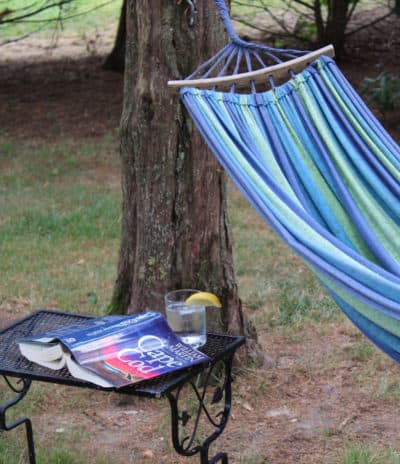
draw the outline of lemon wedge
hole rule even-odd
[[[210,307],[215,307],[220,308],[222,307],[221,303],[219,299],[215,294],[208,292],[198,292],[189,296],[185,301],[185,305],[203,306]]]

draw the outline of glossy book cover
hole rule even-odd
[[[80,367],[88,370],[107,380],[112,386],[120,387],[201,363],[206,363],[210,359],[204,354],[183,343],[169,327],[163,315],[155,312],[148,311],[128,316],[107,316],[103,318],[90,319],[81,324],[49,332],[30,340],[41,343],[60,342],[71,354],[73,359]]]

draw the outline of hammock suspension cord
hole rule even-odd
[[[231,41],[183,80],[177,81],[169,81],[169,86],[173,88],[189,87],[227,89],[233,92],[241,88],[256,90],[256,84],[262,84],[274,88],[276,79],[287,78],[300,71],[308,64],[321,55],[334,56],[333,46],[328,46],[313,52],[302,50],[276,48],[242,40],[237,34],[233,26],[225,0],[214,0],[226,32]]]

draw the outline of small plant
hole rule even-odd
[[[395,380],[390,380],[386,375],[380,379],[378,387],[377,396],[384,399],[397,401],[400,397],[400,385],[399,381]]]
[[[367,103],[375,104],[382,113],[385,113],[394,109],[396,104],[400,99],[400,77],[384,72],[375,78],[365,78],[362,83],[361,89],[361,93],[367,95]]]
[[[2,436],[0,439],[0,464],[18,464],[22,462],[24,457],[24,452],[22,448],[18,446],[16,441],[13,436],[13,440],[8,439],[8,442]]]
[[[307,20],[307,18],[303,18],[299,17],[296,22],[294,32],[295,36],[301,36],[305,40],[310,43],[316,40],[317,34],[317,26],[314,21]]]
[[[9,140],[5,140],[0,142],[0,160],[2,159],[10,158],[15,155],[16,147],[13,141]]]
[[[400,464],[400,457],[398,453],[394,450],[390,448],[382,450],[379,450],[372,446],[368,446],[352,444],[349,444],[344,454],[343,460],[339,461],[339,464]]]
[[[375,348],[369,341],[362,340],[362,342],[353,344],[346,352],[353,361],[367,361],[372,357],[375,352]]]

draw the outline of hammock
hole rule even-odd
[[[329,56],[318,56],[327,51],[332,56],[331,47],[312,53],[271,48],[242,41],[233,30],[224,1],[215,0],[231,42],[184,81],[171,81],[170,86],[179,87],[182,100],[202,135],[223,167],[253,206],[276,233],[302,258],[350,320],[383,351],[400,363],[400,149],[371,113]],[[275,87],[273,79],[290,69],[297,69],[316,55],[318,58],[283,84]],[[256,82],[270,82],[273,88],[267,91],[256,91]],[[250,83],[251,92],[239,93],[238,85]],[[242,58],[248,66],[248,72],[238,73]],[[253,61],[260,63],[261,68],[255,71],[250,68]],[[272,66],[265,64],[266,59],[274,61]],[[232,75],[226,75],[228,69],[233,69]],[[220,92],[220,86],[229,88]]]

